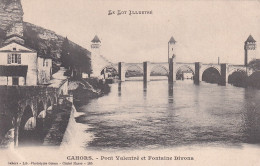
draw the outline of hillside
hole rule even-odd
[[[23,11],[22,6],[20,0],[0,0],[0,48],[4,43],[6,37],[12,34],[17,34],[24,37],[25,42],[25,46],[37,50],[38,56],[45,57],[51,57],[53,60],[53,68],[54,73],[58,68],[57,64],[60,63],[60,59],[62,50],[62,45],[65,39],[65,37],[59,35],[52,31],[23,21]],[[84,68],[84,72],[91,73],[91,52],[84,48],[69,40],[69,50],[70,56],[74,57],[70,59],[76,59],[76,63],[81,62],[85,62],[80,64],[73,65],[79,67],[75,70],[81,70],[80,67]]]
[[[59,35],[58,35],[53,31],[45,29],[27,22],[23,22],[24,34],[25,44],[30,47],[38,51],[39,56],[48,56],[47,53],[48,52],[52,58],[56,59],[60,58],[62,44],[65,38]],[[69,40],[69,44],[71,45],[72,49],[77,49],[81,50],[85,52],[86,56],[90,57],[91,53],[91,52],[84,48]]]
[[[53,58],[54,62],[54,65],[60,62],[60,60],[62,49],[62,45],[65,39],[66,38],[59,35],[58,35],[54,32],[32,24],[31,23],[23,22],[23,25],[24,33],[23,33],[25,41],[25,45],[36,50],[37,50],[39,56],[45,57],[49,57]],[[75,58],[80,58],[76,56],[83,56],[87,59],[85,60],[86,64],[81,64],[84,65],[87,67],[87,73],[91,73],[91,64],[90,62],[91,52],[84,48],[69,40],[70,50],[71,56],[75,56]]]

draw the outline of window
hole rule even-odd
[[[16,51],[16,48],[14,46],[13,51]]]
[[[8,54],[8,64],[14,64],[12,63],[21,64],[21,54]]]
[[[18,61],[17,54],[12,54],[12,63],[17,63]]]

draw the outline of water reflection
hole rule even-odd
[[[146,101],[147,93],[147,86],[148,82],[147,81],[143,81],[143,96]]]
[[[120,98],[121,94],[121,84],[123,83],[119,82],[118,83],[118,95]]]
[[[173,84],[172,83],[168,83],[168,101],[169,103],[173,103]]]
[[[190,144],[210,144],[208,143],[221,144],[236,145],[240,143],[260,143],[260,90],[239,88],[228,85],[226,86],[219,86],[214,84],[202,83],[198,86],[194,85],[192,81],[177,81],[173,84],[170,84],[166,81],[153,81],[146,83],[142,81],[126,81],[125,83],[111,84],[111,93],[106,96],[93,100],[88,104],[79,109],[88,113],[79,122],[92,126],[88,131],[95,135],[95,139],[88,144],[86,148],[124,148],[128,147],[135,148],[139,148],[180,146]]]
[[[260,141],[260,108],[259,99],[259,92],[254,89],[250,88],[246,88],[245,90],[244,97],[244,106],[242,112],[243,110],[243,116],[244,124],[243,128],[246,139],[245,139],[247,143],[259,143]]]

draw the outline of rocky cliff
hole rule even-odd
[[[26,46],[33,49],[37,51],[39,56],[46,57],[52,57],[54,61],[54,68],[56,65],[55,64],[59,63],[59,59],[61,54],[61,47],[63,42],[65,38],[59,35],[54,32],[32,24],[27,22],[23,22],[23,11],[21,3],[21,0],[0,0],[0,48],[4,44],[4,40],[10,35],[15,34],[23,37],[25,41]],[[86,49],[82,47],[71,41],[69,41],[71,52],[75,52],[75,53],[79,52],[84,55],[88,59],[89,63],[85,65],[90,65],[90,59],[91,53]],[[89,66],[89,68],[89,73],[91,70]]]
[[[13,25],[11,24],[18,23],[22,23],[23,21],[23,11],[22,6],[20,0],[0,0],[0,25],[1,29],[8,31],[7,30]]]
[[[0,0],[0,44],[1,44],[7,35],[11,33],[10,31],[15,30],[16,30],[18,34],[22,35],[22,31],[23,15],[23,10],[20,1],[8,0]],[[18,28],[13,28],[16,27]],[[19,29],[21,30],[18,30]]]

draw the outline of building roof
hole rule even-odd
[[[172,37],[171,37],[169,41],[169,43],[176,43],[175,39]]]
[[[26,77],[27,73],[28,66],[26,65],[0,65],[0,76],[21,76]]]
[[[0,47],[0,49],[1,49],[10,44],[14,43],[19,45],[27,49],[29,49],[26,51],[27,50],[23,50],[24,52],[30,52],[30,51],[32,52],[36,52],[37,54],[37,51],[31,48],[27,47],[23,44],[20,43],[16,41],[11,41],[7,43]],[[3,50],[0,52],[8,52],[8,50]],[[31,50],[29,51],[28,50],[29,50]]]
[[[253,35],[249,35],[249,36],[246,41],[247,42],[256,42],[252,36]]]
[[[97,35],[95,35],[94,39],[90,42],[94,43],[101,43],[101,42]]]

